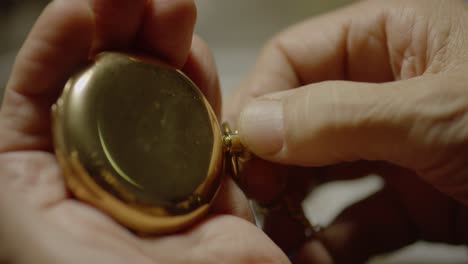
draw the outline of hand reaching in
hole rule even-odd
[[[332,224],[323,231],[321,239],[301,244],[297,262],[312,263],[316,262],[361,263],[371,256],[405,246],[419,239],[456,244],[468,242],[468,230],[465,224],[468,218],[468,66],[467,62],[468,16],[466,4],[462,1],[377,1],[361,2],[326,15],[308,20],[283,32],[271,40],[264,49],[253,72],[233,97],[226,113],[231,122],[236,122],[244,143],[260,158],[250,164],[245,176],[250,195],[268,200],[281,191],[281,179],[301,181],[303,187],[312,179],[320,178],[326,181],[375,173],[382,175],[386,183],[384,189],[345,210]],[[272,234],[273,239],[285,248],[302,243],[290,232],[279,235]],[[287,224],[278,220],[272,231]]]
[[[135,0],[57,0],[50,3],[39,18],[18,55],[8,84],[0,114],[0,262],[17,263],[228,263],[288,263],[288,259],[271,240],[246,219],[250,218],[245,198],[230,179],[226,179],[211,215],[190,229],[177,234],[161,237],[139,237],[119,225],[106,215],[88,205],[71,198],[64,185],[62,173],[52,152],[50,124],[50,108],[60,93],[66,80],[95,54],[104,50],[119,50],[139,52],[163,60],[184,71],[203,91],[217,113],[221,110],[217,75],[209,50],[199,38],[192,36],[196,15],[194,3],[188,0]]]

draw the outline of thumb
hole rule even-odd
[[[455,89],[443,89],[448,83],[433,77],[420,77],[407,80],[377,84],[340,81],[331,81],[308,85],[294,90],[266,95],[251,102],[240,114],[238,126],[242,141],[252,152],[264,159],[281,163],[304,166],[321,166],[344,161],[365,160],[383,160],[414,169],[420,169],[436,162],[435,151],[437,147],[446,148],[446,139],[456,140],[455,129],[450,129],[450,120],[458,120],[457,116],[464,112],[466,106],[460,98],[466,98],[461,91],[457,94]]]

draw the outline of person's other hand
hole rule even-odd
[[[70,197],[65,188],[61,171],[52,152],[50,124],[50,108],[64,86],[64,82],[94,54],[103,50],[127,50],[140,52],[164,60],[188,74],[201,88],[218,113],[220,105],[219,90],[216,71],[210,54],[204,43],[197,37],[192,39],[196,10],[192,0],[136,0],[58,0],[50,3],[39,18],[18,55],[8,84],[0,114],[0,262],[15,263],[227,263],[288,263],[288,259],[272,241],[252,224],[240,217],[226,215],[230,213],[248,218],[249,212],[245,204],[245,198],[230,180],[226,180],[212,214],[192,228],[173,235],[152,238],[136,236],[99,211]]]
[[[247,190],[250,195],[264,200],[273,199],[280,190],[281,178],[310,180],[315,175],[326,180],[378,173],[384,177],[385,185],[382,190],[344,210],[322,233],[320,241],[312,240],[303,244],[298,254],[298,262],[318,262],[361,263],[370,256],[402,247],[420,239],[455,244],[468,242],[468,113],[468,19],[467,6],[461,1],[391,1],[379,0],[362,2],[304,22],[279,34],[268,43],[262,52],[252,74],[235,94],[226,113],[226,118],[237,125],[242,140],[260,159],[253,161],[245,172]],[[290,224],[289,231],[271,235],[285,249],[296,243],[292,230],[298,229]],[[286,222],[277,220],[275,231]]]

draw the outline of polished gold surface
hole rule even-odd
[[[138,232],[159,234],[176,231],[189,225],[206,213],[219,188],[222,175],[224,154],[223,145],[223,136],[211,107],[200,91],[183,73],[159,62],[145,58],[116,53],[103,53],[98,56],[94,63],[69,80],[62,95],[53,108],[53,129],[56,153],[65,173],[68,186],[77,198],[87,202],[103,210],[127,227]]]

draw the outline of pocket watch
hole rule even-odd
[[[136,232],[146,234],[162,234],[174,232],[189,226],[207,213],[220,188],[222,176],[226,170],[232,170],[237,175],[237,161],[243,149],[236,132],[231,132],[227,126],[220,126],[210,105],[199,89],[186,75],[170,66],[146,57],[113,52],[105,52],[98,55],[91,64],[69,79],[61,95],[52,108],[52,129],[56,156],[64,172],[67,187],[76,198],[102,210],[124,226]]]
[[[141,235],[158,235],[176,232],[188,227],[207,214],[220,188],[223,176],[228,173],[242,186],[242,181],[239,177],[240,165],[252,157],[241,142],[237,131],[231,131],[227,124],[220,125],[211,106],[197,86],[182,72],[166,64],[147,57],[115,52],[105,52],[96,56],[93,62],[69,79],[56,103],[52,107],[52,131],[56,156],[65,176],[65,182],[74,197],[103,211],[125,227]],[[253,213],[257,221],[257,226],[262,227],[261,216],[273,208],[282,207],[295,219],[304,225],[305,235],[313,227],[306,218],[301,207],[290,203],[287,196],[279,198],[275,206],[263,207],[251,200]]]

